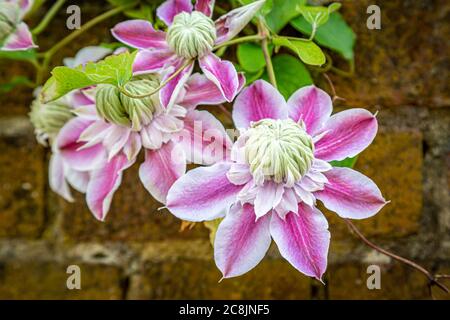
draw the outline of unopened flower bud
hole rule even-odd
[[[277,183],[284,183],[289,186],[291,186],[305,175],[311,167],[314,159],[314,147],[312,139],[306,132],[302,126],[290,119],[282,120],[264,119],[252,124],[251,128],[247,131],[246,135],[248,139],[245,144],[245,155],[251,171],[257,182],[264,182],[265,179],[272,180]]]
[[[203,56],[212,50],[216,39],[216,32],[215,25],[212,19],[202,13],[194,10],[192,13],[182,12],[175,16],[172,24],[169,28],[167,34],[167,41],[170,47],[175,51],[177,55],[189,59]]]
[[[19,7],[16,3],[4,2],[2,1],[0,8],[0,44],[11,34],[19,21]]]

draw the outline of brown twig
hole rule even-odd
[[[412,261],[397,255],[386,250],[376,245],[367,239],[352,222],[348,219],[344,219],[347,225],[353,233],[354,233],[367,245],[377,251],[392,258],[409,266],[421,272],[428,278],[430,286],[435,285],[445,292],[449,294],[449,289],[445,285],[438,281],[438,276],[434,275],[428,271],[423,267]],[[449,275],[442,275],[439,277],[444,278],[450,277]]]
[[[332,96],[332,101],[335,102],[336,100],[340,100],[345,101],[345,99],[341,97],[337,96],[335,88],[330,78],[327,73],[322,73],[323,77],[324,76],[328,83],[332,92],[333,98]]]

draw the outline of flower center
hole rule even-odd
[[[51,143],[62,127],[74,116],[71,111],[70,107],[62,101],[58,100],[54,102],[45,104],[42,103],[37,99],[33,101],[29,115],[30,120],[34,126],[38,141],[46,146],[46,140],[49,139]]]
[[[19,21],[19,6],[16,4],[7,2],[5,3],[2,2],[0,9],[0,44],[12,33],[16,25]]]
[[[311,167],[314,159],[314,147],[312,139],[306,132],[302,126],[290,119],[282,120],[265,119],[254,123],[247,132],[248,139],[245,144],[245,157],[250,167],[250,170],[257,184],[262,184],[265,179],[272,180],[277,183],[284,183],[288,186],[292,186],[304,176]]]
[[[189,59],[203,56],[212,50],[216,39],[216,34],[215,25],[212,19],[200,12],[194,11],[192,13],[182,12],[175,16],[172,25],[168,28],[167,37],[167,41],[170,47],[175,51],[177,55]]]
[[[131,127],[135,131],[139,131],[144,126],[149,124],[153,118],[154,114],[160,111],[160,105],[158,95],[156,94],[140,99],[130,97],[120,92],[118,88],[112,85],[99,85],[96,95],[96,103],[97,113],[106,120],[119,125]],[[125,90],[134,95],[140,95],[148,93],[157,88],[160,80],[153,76],[149,75],[144,78],[138,78],[130,82],[125,85]]]

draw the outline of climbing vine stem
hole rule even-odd
[[[450,275],[441,275],[437,276],[433,274],[420,265],[410,260],[395,254],[374,244],[373,242],[369,241],[349,219],[344,219],[344,220],[351,231],[361,240],[368,246],[377,251],[383,254],[392,258],[393,259],[405,264],[421,272],[428,278],[430,287],[434,285],[436,286],[448,294],[449,290],[443,283],[438,280],[441,278],[448,278]]]
[[[262,40],[261,44],[265,61],[266,63],[266,67],[270,83],[276,88],[277,88],[277,84],[270,53],[269,50],[268,43],[270,35],[268,28],[265,26],[264,21],[260,19],[258,24],[258,28],[260,36],[261,36]]]
[[[45,76],[48,71],[49,64],[51,59],[55,53],[78,37],[85,32],[91,28],[99,23],[104,21],[121,12],[135,6],[137,2],[135,2],[130,4],[124,5],[110,10],[94,18],[86,23],[79,29],[69,34],[69,35],[62,39],[49,49],[45,52],[40,54],[43,58],[43,63],[39,66],[36,80],[37,84],[42,84]]]

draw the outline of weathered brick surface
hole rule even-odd
[[[44,171],[44,157],[43,150],[35,141],[31,126],[26,118],[12,118],[10,119],[0,119],[0,233],[0,238],[23,238],[21,237],[33,238],[39,236],[45,223],[43,196],[46,179]]]
[[[274,249],[260,265],[244,276],[219,282],[220,274],[213,261],[207,230],[202,226],[179,233],[180,222],[166,211],[156,211],[162,205],[155,202],[139,183],[136,166],[126,171],[123,184],[113,199],[111,212],[104,223],[96,221],[86,207],[84,196],[78,195],[76,204],[68,204],[53,193],[45,195],[46,176],[43,149],[35,143],[29,124],[1,119],[0,127],[0,237],[6,245],[0,249],[0,298],[77,299],[93,298],[114,299],[123,297],[144,299],[157,298],[307,299],[312,298],[351,299],[429,298],[425,276],[369,251],[349,233],[344,223],[332,213],[327,213],[332,234],[326,287],[300,274],[278,255]],[[374,218],[355,222],[364,234],[382,244],[409,257],[433,257],[428,263],[440,273],[448,272],[449,218],[447,206],[450,183],[450,152],[448,146],[448,108],[450,104],[448,82],[448,17],[449,5],[445,0],[427,1],[381,1],[382,30],[366,29],[366,7],[374,2],[369,0],[345,1],[341,11],[358,36],[355,55],[356,74],[351,78],[344,78],[329,71],[338,95],[347,100],[340,105],[367,107],[380,110],[380,132],[373,145],[360,156],[356,168],[374,180],[390,203]],[[111,41],[109,28],[124,17],[117,16],[86,33],[57,54],[53,63],[59,64],[63,57],[72,56],[80,47]],[[27,115],[32,89],[19,88],[0,97],[1,117]],[[65,23],[66,14],[62,11],[41,38],[40,46],[45,51],[68,31],[57,28]],[[66,268],[73,260],[82,261],[82,291],[66,290]],[[27,64],[0,61],[0,84],[15,74],[33,74],[32,68]],[[366,287],[366,267],[373,262],[382,265],[382,290],[369,292]],[[83,22],[105,10],[103,4],[82,1]],[[232,123],[216,107],[210,107],[228,129]],[[11,238],[28,239],[19,245],[11,245]],[[335,66],[346,68],[342,60],[334,55]],[[127,293],[122,277],[131,274]],[[449,298],[438,290],[432,289],[436,298]],[[437,252],[424,252],[430,248],[438,248]],[[324,80],[317,83],[328,89]],[[430,111],[429,107],[444,107]],[[55,254],[60,260],[52,262]],[[54,240],[67,240],[61,243]]]
[[[129,298],[134,299],[310,299],[310,284],[312,280],[298,273],[285,261],[277,259],[264,259],[252,272],[237,278],[223,280],[219,283],[222,276],[212,260],[189,259],[178,259],[173,261],[169,260],[165,262],[150,263],[146,265],[146,270],[142,276],[136,276],[131,278]]]
[[[449,56],[448,58],[449,44],[446,37],[449,33],[448,14],[450,5],[448,1],[442,0],[430,1],[426,0],[410,1],[376,1],[377,5],[381,8],[382,22],[381,30],[369,30],[366,26],[367,15],[366,10],[369,5],[376,4],[372,0],[351,1],[345,0],[341,11],[357,35],[355,54],[356,72],[354,76],[343,81],[340,75],[332,75],[338,95],[347,99],[346,105],[365,107],[369,105],[395,106],[406,105],[413,105],[425,107],[450,105],[448,74]],[[342,69],[348,69],[346,65],[339,65]]]
[[[63,264],[52,262],[38,263],[40,262],[27,263],[8,262],[0,265],[0,299],[120,299],[122,295],[120,270],[112,267],[97,265],[79,265],[81,272],[81,290],[68,290],[66,284],[67,279],[70,275],[66,273],[67,268],[71,263]]]
[[[381,290],[374,289],[370,291],[367,287],[367,278],[374,273],[367,274],[367,264],[350,264],[330,265],[327,274],[327,283],[328,297],[331,299],[429,299],[430,297],[428,290],[426,277],[420,273],[406,266],[397,264],[380,265],[381,275]]]
[[[62,228],[67,240],[76,241],[110,240],[115,241],[154,241],[175,238],[185,239],[190,238],[208,238],[208,233],[205,228],[198,226],[191,230],[180,231],[181,222],[166,210],[157,210],[163,205],[154,200],[141,184],[138,175],[138,164],[125,172],[122,184],[115,195],[108,215],[105,222],[100,222],[95,219],[88,209],[85,203],[84,195],[78,194],[75,204],[66,203],[64,200],[58,199],[59,206],[54,209],[63,215]]]
[[[380,132],[372,145],[359,156],[355,169],[368,176],[376,183],[387,200],[392,200],[373,218],[354,222],[367,236],[382,236],[386,238],[402,237],[419,231],[423,203],[422,188],[422,134],[416,130],[407,131],[392,131]],[[333,238],[343,238],[348,237],[347,227],[333,212],[327,215],[330,219]]]

